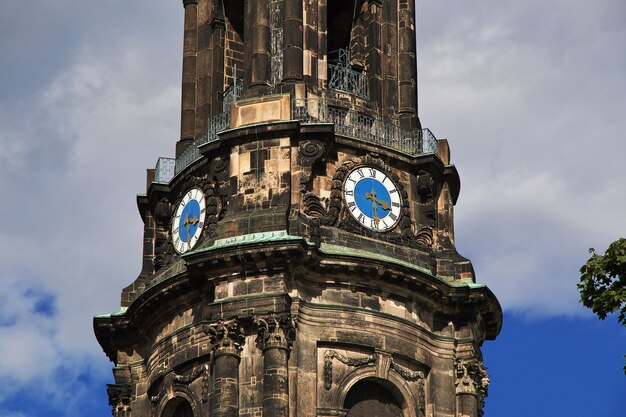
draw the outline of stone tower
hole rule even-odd
[[[461,183],[456,169],[451,163],[448,143],[421,126],[418,114],[414,0],[184,0],[184,36],[181,133],[173,158],[160,158],[155,169],[148,170],[146,193],[138,196],[138,208],[144,224],[143,267],[137,279],[122,291],[121,311],[94,318],[95,335],[112,363],[115,382],[107,387],[115,417],[281,417],[382,416],[425,417],[480,416],[489,384],[480,349],[484,340],[497,337],[503,317],[498,301],[489,289],[477,283],[471,263],[455,251],[453,211]]]

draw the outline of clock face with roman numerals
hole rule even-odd
[[[385,232],[396,226],[399,220],[402,203],[401,196],[395,183],[383,172],[375,168],[364,166],[355,169],[349,173],[344,183],[343,190],[346,207],[355,220],[365,228],[380,232]]]
[[[206,202],[204,194],[202,190],[198,188],[190,188],[181,199],[172,222],[172,237],[175,250],[179,253],[185,253],[195,246],[201,234],[203,229],[206,211]]]

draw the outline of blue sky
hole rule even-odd
[[[479,281],[488,284],[504,307],[504,327],[498,341],[485,343],[484,351],[492,382],[485,416],[514,416],[623,417],[626,413],[626,377],[621,373],[626,347],[626,331],[612,316],[602,323],[578,303],[576,284],[589,247],[603,251],[613,239],[626,236],[626,163],[626,4],[621,0],[498,0],[420,0],[417,15],[420,115],[423,124],[451,144],[452,160],[461,174],[462,190],[455,210],[457,247],[473,261]],[[159,156],[172,156],[179,131],[183,9],[180,0],[88,1],[1,0],[0,5],[0,189],[2,193],[0,240],[0,369],[0,407],[0,417],[110,416],[104,384],[112,382],[111,366],[93,337],[92,316],[118,310],[120,292],[140,271],[142,228],[134,197],[145,190],[145,169],[153,167]]]

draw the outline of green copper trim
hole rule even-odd
[[[324,253],[336,255],[346,255],[370,259],[374,259],[388,262],[403,266],[415,270],[433,277],[438,278],[427,269],[416,265],[409,262],[378,253],[369,252],[364,250],[331,244],[321,243],[320,251]]]
[[[374,259],[384,261],[409,268],[415,270],[444,282],[453,287],[483,288],[486,285],[482,284],[474,283],[471,279],[455,280],[451,277],[443,277],[434,275],[426,268],[386,255],[371,252],[360,249],[325,243],[321,243],[320,251],[327,254],[338,255],[344,255],[370,259]]]
[[[110,318],[114,316],[123,316],[127,310],[127,307],[120,307],[120,310],[116,312],[112,313],[111,313],[96,315],[95,318]]]
[[[214,250],[247,244],[252,244],[264,242],[277,242],[304,241],[304,237],[289,235],[286,230],[279,230],[277,231],[255,233],[215,240],[211,246],[200,248],[194,251],[191,251],[185,254],[195,254],[212,251]]]

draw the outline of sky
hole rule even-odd
[[[602,253],[611,242],[626,235],[626,48],[626,3],[622,0],[474,0],[417,0],[419,111],[422,124],[450,142],[452,159],[462,178],[461,194],[455,210],[456,241],[459,252],[473,261],[478,281],[487,284],[500,300],[505,316],[501,335],[484,345],[484,359],[492,379],[484,416],[512,416],[623,417],[626,413],[626,376],[621,372],[626,352],[626,331],[613,316],[601,321],[579,304],[576,283],[591,246]],[[0,384],[0,417],[110,416],[104,384],[113,382],[111,366],[93,336],[92,316],[119,310],[120,290],[134,280],[141,267],[142,224],[134,196],[145,191],[145,169],[154,167],[158,156],[172,157],[179,133],[183,10],[180,0],[93,1],[53,0],[0,0],[0,231],[0,378],[8,383]]]

